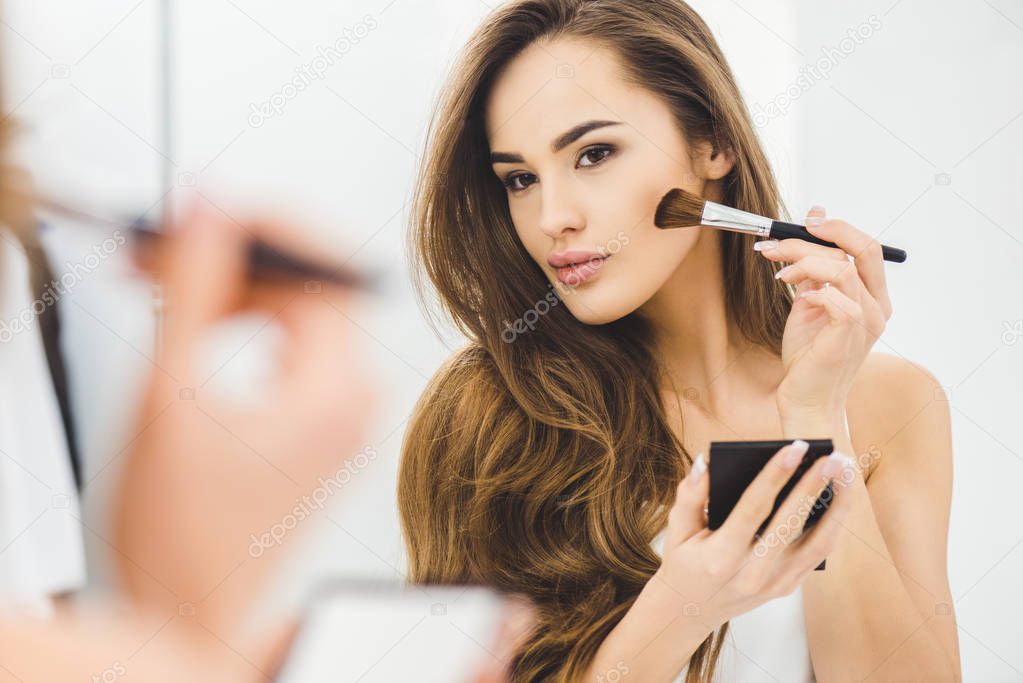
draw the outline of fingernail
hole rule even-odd
[[[814,204],[810,208],[807,213],[812,213],[816,212],[825,213],[826,211],[825,207],[819,205]]]
[[[756,251],[764,251],[773,249],[777,248],[778,244],[778,240],[771,239],[773,240],[768,240],[758,241],[754,243],[753,248]]]
[[[688,478],[692,484],[698,484],[707,469],[706,461],[702,452],[694,459]]]
[[[806,218],[805,225],[809,227],[815,227],[820,225],[827,219],[817,216],[810,216]]]
[[[789,266],[785,266],[775,273],[775,279],[780,279],[787,273],[791,271],[792,267],[791,265]]]
[[[794,469],[801,461],[808,450],[809,446],[808,442],[800,439],[797,439],[790,444],[786,452],[783,456],[783,465],[788,469]]]
[[[826,460],[821,470],[821,474],[824,479],[832,479],[841,472],[845,468],[852,465],[853,461],[850,457],[839,451],[833,451]]]

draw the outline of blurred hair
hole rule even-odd
[[[30,186],[29,176],[22,170],[13,165],[9,157],[12,139],[16,129],[16,123],[10,114],[4,114],[0,120],[0,226],[6,227],[27,246],[36,244],[36,240],[30,202],[25,198],[26,188]],[[6,111],[2,86],[0,88],[0,111]],[[0,87],[4,80],[0,79]]]

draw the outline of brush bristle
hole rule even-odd
[[[704,209],[705,202],[701,197],[680,188],[675,188],[666,193],[658,205],[655,214],[655,225],[659,228],[665,229],[694,226],[700,224]]]

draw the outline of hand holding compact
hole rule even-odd
[[[807,442],[797,442],[779,450],[746,489],[722,526],[712,532],[706,525],[703,508],[709,492],[709,477],[702,455],[696,459],[689,475],[679,483],[676,500],[669,514],[662,563],[651,581],[662,581],[670,590],[669,597],[676,596],[680,617],[692,617],[708,633],[732,617],[742,614],[769,600],[792,593],[833,549],[851,503],[843,482],[848,481],[847,470],[855,465],[838,453],[816,460],[786,497],[758,539],[755,532],[770,514],[776,498],[805,455]],[[806,520],[829,480],[833,480],[833,495],[828,508],[819,522],[801,535]]]

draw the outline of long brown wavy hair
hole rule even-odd
[[[662,370],[655,355],[650,326],[635,313],[605,325],[583,325],[563,306],[551,306],[535,329],[507,344],[502,337],[505,327],[550,294],[547,278],[519,242],[509,213],[506,190],[490,170],[483,104],[498,72],[535,41],[571,36],[610,48],[621,59],[631,80],[667,101],[686,139],[734,151],[736,163],[723,182],[723,203],[771,217],[783,211],[774,177],[732,74],[707,25],[683,0],[514,0],[493,11],[474,34],[448,80],[430,126],[426,152],[415,191],[407,245],[416,288],[432,325],[438,321],[426,279],[436,289],[436,301],[470,342],[438,371],[417,403],[404,438],[398,495],[411,581],[426,583],[482,583],[531,597],[540,622],[515,655],[512,678],[517,681],[578,681],[602,642],[627,611],[661,562],[651,543],[664,526],[675,488],[693,461],[669,426],[658,388]],[[774,265],[753,255],[750,236],[720,231],[727,315],[747,340],[778,354],[793,290],[772,287]],[[702,643],[690,660],[687,682],[711,681],[728,622]]]

